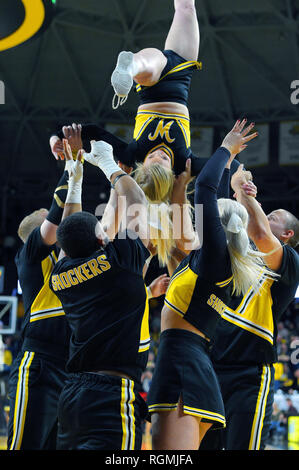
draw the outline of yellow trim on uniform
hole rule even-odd
[[[151,88],[149,87],[154,86],[166,77],[166,76],[194,66],[196,66],[196,68],[201,70],[202,68],[202,62],[194,61],[186,61],[174,67],[165,74],[162,76],[160,78],[155,84],[148,87],[148,86],[145,88]],[[139,92],[141,91],[142,87],[140,84],[137,84],[136,87],[136,91]]]
[[[215,284],[219,287],[224,287],[230,283],[233,278],[233,274],[232,276],[224,281],[218,282]]]
[[[171,161],[171,165],[173,168],[174,162],[174,154],[170,147],[169,147],[163,143],[161,143],[154,147],[149,150],[144,159],[144,163],[145,162],[149,155],[155,151],[160,149],[164,151],[169,157]]]
[[[178,403],[168,404],[170,403],[159,403],[161,404],[157,404],[149,405],[148,408],[149,412],[162,411],[168,411],[172,409],[176,409],[178,405]]]
[[[219,422],[225,425],[226,421],[224,416],[218,413],[213,412],[205,410],[195,408],[183,405],[183,407],[184,413],[198,417],[199,416],[203,419]]]
[[[187,127],[185,121],[180,121],[179,119],[176,121],[180,128],[184,137],[185,142],[186,146],[186,148],[189,148],[191,144],[191,140],[190,131],[189,125],[187,129],[185,128]]]
[[[122,379],[121,394],[121,411],[122,431],[122,441],[121,450],[125,450],[126,449],[125,446],[127,438],[126,418],[125,411],[125,404],[126,400],[125,393],[126,388],[125,387],[125,381],[126,380]]]
[[[68,190],[68,185],[64,185],[57,187],[55,191],[56,192],[63,189],[66,190]]]
[[[181,269],[174,274],[173,275],[171,278],[167,291],[169,288],[169,287],[173,282],[176,278],[177,277],[183,273],[183,271],[187,270],[189,267],[189,263],[186,265]]]
[[[138,112],[135,118],[135,123],[133,137],[136,141],[138,140],[146,128],[155,118],[156,117],[152,115],[149,111],[148,115],[146,114],[143,116],[139,113]]]
[[[55,192],[54,195],[55,196],[53,196],[55,200],[57,205],[61,208],[63,209],[65,206],[65,204],[59,197]]]
[[[188,265],[180,271],[174,276],[172,281],[169,285],[165,297],[165,303],[171,308],[175,311],[176,308],[180,313],[184,315],[188,309],[192,299],[198,275],[193,272]]]
[[[59,316],[65,314],[63,310],[62,305],[58,298],[52,291],[49,286],[49,280],[53,270],[54,264],[56,262],[57,258],[54,251],[50,255],[41,262],[42,273],[43,275],[44,281],[43,285],[34,300],[31,306],[30,315],[30,322],[36,321],[41,319]]]
[[[205,410],[194,408],[183,404],[183,410],[185,414],[190,415],[211,421],[218,422],[222,423],[225,427],[226,422],[225,417],[221,414]],[[160,403],[147,406],[150,413],[157,412],[170,411],[176,409],[179,403]]]
[[[28,399],[28,392],[29,370],[34,357],[35,352],[30,352],[26,351],[23,357],[19,367],[19,372],[18,379],[15,402],[13,425],[13,435],[10,450],[20,450],[23,436],[26,414]]]
[[[129,405],[131,412],[131,414],[130,412],[132,422],[131,427],[132,434],[131,441],[131,450],[134,450],[135,448],[136,429],[135,416],[135,412],[133,403],[135,402],[134,383],[133,381],[130,381],[130,395],[131,397]]]
[[[154,120],[158,120],[156,128],[151,135],[146,136],[148,140],[154,142],[160,137],[170,144],[175,141],[175,137],[170,136],[171,127],[175,121],[179,127],[185,140],[186,148],[189,148],[191,144],[190,121],[188,117],[184,115],[168,113],[170,114],[158,113],[150,110],[146,111],[145,110],[137,113],[135,119],[135,123],[133,137],[137,142],[143,134],[150,123]],[[165,147],[166,153],[171,157],[172,167],[174,163],[174,155],[171,148],[163,142],[151,148],[146,155],[145,158],[151,153],[159,148]],[[164,125],[164,119],[171,120]]]
[[[45,19],[45,8],[42,0],[21,0],[23,4],[25,11],[25,15],[24,20],[20,27],[15,31],[11,34],[0,41],[0,51],[3,51],[19,45],[26,41],[35,35],[39,31],[43,24]]]
[[[260,446],[262,429],[264,420],[267,401],[268,396],[270,387],[271,377],[271,372],[269,366],[263,366],[263,369],[261,381],[255,412],[251,433],[249,445],[249,450],[259,450]]]
[[[139,353],[148,350],[150,346],[150,342],[149,321],[149,309],[148,292],[145,285],[146,296],[145,307],[145,308],[142,319],[140,337],[140,343],[138,351]]]
[[[227,306],[222,316],[225,320],[262,338],[269,342],[272,346],[274,341],[274,324],[272,312],[272,306],[273,302],[271,294],[271,287],[274,281],[274,280],[268,279],[264,280],[259,292],[255,293],[253,292],[252,288],[247,292],[239,306],[234,310],[228,307]]]
[[[134,403],[135,399],[134,386],[134,381],[122,378],[121,381],[121,402],[120,407],[122,426],[122,439],[121,450],[135,450],[135,420]]]

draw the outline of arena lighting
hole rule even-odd
[[[0,53],[24,43],[43,31],[49,24],[55,7],[57,2],[53,0],[1,0],[0,5]]]

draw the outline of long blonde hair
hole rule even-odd
[[[133,177],[144,193],[149,203],[148,208],[149,232],[151,242],[153,246],[157,248],[157,253],[160,265],[165,266],[170,256],[171,251],[175,244],[173,237],[173,229],[170,202],[175,177],[173,171],[156,163],[147,167],[142,164],[137,164],[136,168],[133,173]]]
[[[236,201],[229,199],[218,199],[218,206],[221,222],[224,228],[226,235],[230,257],[233,277],[233,294],[240,295],[245,295],[249,288],[252,287],[256,293],[259,290],[261,285],[260,280],[265,278],[274,279],[278,277],[278,275],[266,267],[262,257],[266,254],[257,251],[252,248],[250,242],[247,232],[248,220],[248,213],[245,207]]]

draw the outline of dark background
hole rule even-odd
[[[16,234],[19,223],[25,215],[41,207],[49,207],[54,189],[63,168],[52,156],[49,146],[49,136],[64,124],[93,122],[102,124],[109,123],[133,124],[138,101],[133,91],[125,105],[114,112],[111,105],[113,94],[110,79],[118,53],[122,50],[136,51],[145,47],[157,47],[162,49],[173,15],[173,0],[57,0],[52,12],[49,26],[33,39],[15,48],[0,53],[0,78],[5,84],[6,103],[0,107],[0,264],[6,267],[4,293],[10,295],[17,282],[13,258],[20,243]],[[221,138],[237,118],[245,116],[257,123],[270,123],[269,149],[269,165],[251,170],[259,190],[259,200],[266,212],[283,207],[299,216],[299,166],[279,167],[279,122],[287,120],[299,120],[299,105],[293,105],[290,100],[290,83],[299,78],[299,0],[196,0],[201,33],[200,60],[204,63],[202,72],[194,73],[190,94],[191,125],[207,125],[215,127],[214,148],[221,143]],[[83,209],[94,212],[97,205],[107,200],[109,187],[98,171],[86,165],[83,198]],[[17,4],[16,26],[21,21],[22,7],[20,0],[9,0],[8,5]],[[2,19],[0,23],[0,38],[14,28]]]

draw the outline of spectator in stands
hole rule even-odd
[[[299,413],[296,407],[294,406],[292,401],[291,398],[288,397],[286,400],[287,405],[288,407],[285,413],[285,414],[287,418],[291,416],[298,416],[299,414]]]

